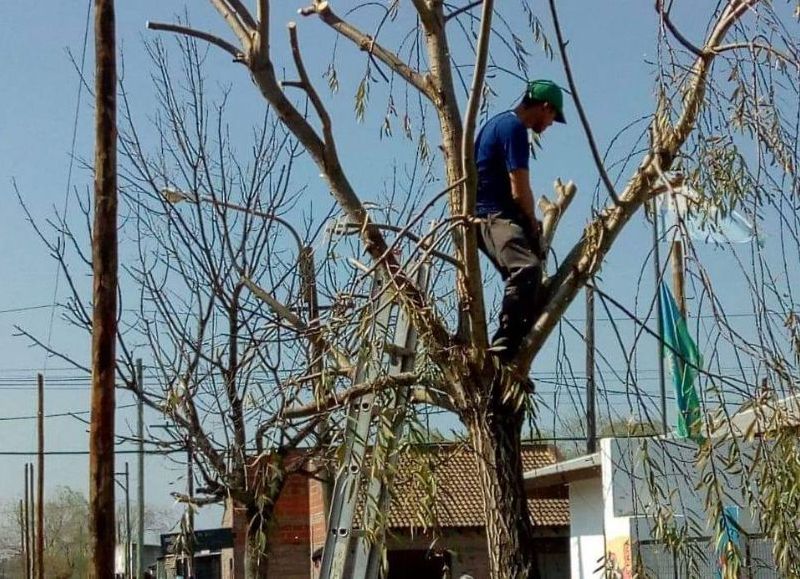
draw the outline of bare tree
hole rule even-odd
[[[411,32],[413,48],[401,41],[395,49],[380,42],[384,29],[399,21],[400,3],[391,2],[377,23],[367,23],[375,32],[371,34],[337,14],[329,1],[314,1],[300,13],[320,19],[332,32],[364,52],[368,70],[357,91],[357,111],[364,108],[372,71],[405,82],[439,121],[442,172],[448,193],[447,211],[448,237],[436,238],[452,250],[457,303],[456,321],[451,327],[435,301],[419,290],[402,268],[385,235],[363,203],[343,167],[330,116],[305,67],[297,25],[289,23],[287,33],[297,80],[280,82],[276,74],[269,0],[258,0],[254,14],[239,0],[210,0],[236,38],[236,44],[188,26],[150,22],[150,28],[191,36],[220,47],[246,68],[260,92],[321,173],[346,218],[358,226],[364,250],[374,262],[372,266],[395,290],[420,334],[425,353],[440,374],[436,403],[454,411],[466,426],[479,459],[479,474],[483,484],[492,577],[528,577],[533,568],[532,529],[526,512],[519,449],[524,410],[522,379],[577,295],[598,271],[622,229],[652,198],[665,191],[665,174],[674,168],[697,167],[701,174],[709,175],[708,155],[717,154],[705,128],[713,117],[716,124],[752,123],[736,137],[746,138],[776,161],[783,176],[794,177],[797,153],[791,143],[792,129],[783,132],[781,119],[774,119],[771,132],[751,115],[760,96],[726,86],[715,60],[743,63],[756,76],[775,67],[797,68],[797,42],[785,26],[787,14],[768,3],[755,0],[728,0],[708,8],[706,35],[696,43],[688,40],[670,18],[669,4],[655,2],[662,32],[657,41],[664,50],[657,104],[646,129],[647,145],[627,163],[613,182],[596,144],[573,81],[564,39],[553,0],[549,4],[557,38],[557,45],[587,139],[601,175],[601,184],[609,202],[596,209],[589,223],[547,282],[544,308],[515,361],[500,368],[488,353],[483,288],[471,215],[474,207],[475,179],[471,156],[474,121],[485,87],[483,81],[490,37],[505,44],[509,58],[520,60],[519,42],[506,40],[510,13],[521,12],[541,41],[540,23],[527,2],[496,9],[489,0],[453,9],[440,0],[412,0],[410,9],[419,28]],[[555,203],[543,203],[546,237],[552,239],[559,219],[575,193],[575,186],[558,184]],[[790,74],[764,80],[769,100],[780,90],[796,100],[797,86]],[[471,88],[459,90],[460,69],[453,66],[467,56],[475,59]],[[307,115],[285,91],[298,88],[312,108]],[[467,52],[456,58],[452,34],[465,31]],[[756,195],[770,178],[754,172],[751,191]],[[718,100],[723,93],[736,106],[729,108]],[[462,114],[458,97],[468,98],[466,113]],[[337,83],[334,67],[329,70],[329,83]],[[504,68],[493,55],[490,65]],[[777,110],[776,100],[770,100],[769,110]],[[730,165],[720,170],[732,178]],[[472,14],[481,5],[482,16]],[[324,409],[338,404],[322,402]]]
[[[84,494],[68,487],[57,487],[51,497],[46,500],[45,555],[45,568],[47,577],[68,579],[87,575],[90,564],[90,538],[86,524],[89,514],[89,504]],[[17,576],[23,576],[22,556],[19,552],[19,529],[18,512],[8,504],[3,513],[3,518],[0,522],[0,547],[4,552],[7,564],[6,570],[14,569]],[[146,525],[148,529],[165,531],[168,514],[148,508],[146,516]]]
[[[319,319],[319,297],[325,284],[317,284],[313,242],[319,232],[303,226],[301,210],[289,218],[302,193],[292,188],[290,177],[299,152],[296,144],[268,110],[248,137],[247,156],[238,153],[239,138],[227,126],[225,90],[213,101],[204,83],[203,55],[194,42],[183,43],[179,64],[172,64],[158,41],[148,47],[154,63],[154,86],[159,106],[147,124],[133,112],[123,81],[121,86],[120,187],[125,206],[121,231],[123,256],[117,366],[118,382],[167,420],[162,431],[149,427],[145,442],[171,456],[186,456],[191,465],[187,478],[200,481],[194,491],[174,494],[188,508],[181,526],[187,548],[191,543],[193,510],[204,505],[229,502],[247,515],[249,577],[266,577],[275,504],[289,474],[315,475],[312,459],[319,454],[322,416],[316,414],[290,423],[281,418],[286,409],[343,371],[334,365],[320,365],[324,358],[337,355]],[[28,217],[62,269],[71,291],[64,314],[71,323],[92,332],[91,311],[78,271],[92,263],[84,248],[90,233],[64,221],[51,221],[53,236]],[[144,383],[137,382],[136,358],[145,359]],[[331,312],[340,312],[338,296],[325,296]],[[52,348],[48,350],[84,370],[86,366]],[[90,222],[88,205],[81,203],[86,225]],[[43,342],[23,329],[19,330],[43,348]]]

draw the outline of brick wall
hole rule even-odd
[[[283,579],[308,579],[311,571],[311,527],[309,519],[310,490],[308,477],[301,475],[293,475],[288,478],[276,505],[275,515],[276,523],[270,538],[271,549],[269,570],[271,576]]]
[[[275,523],[270,533],[269,575],[282,579],[308,579],[312,574],[311,563],[312,543],[312,522],[311,511],[315,513],[313,541],[324,545],[324,533],[325,517],[323,513],[321,485],[304,475],[296,474],[288,477],[275,507]],[[223,521],[223,526],[231,526],[234,534],[234,549],[223,551],[222,561],[223,571],[223,579],[245,579],[245,563],[247,519],[244,509],[227,506]]]
[[[309,494],[309,512],[310,534],[310,547],[312,554],[316,549],[324,546],[326,538],[328,513],[325,503],[323,485],[319,480],[308,478]]]

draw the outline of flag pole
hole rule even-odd
[[[665,435],[668,433],[666,391],[663,351],[662,345],[663,341],[663,332],[664,326],[663,321],[662,298],[659,286],[662,281],[661,262],[659,244],[659,229],[657,205],[655,199],[650,200],[650,208],[653,220],[652,234],[653,246],[653,256],[655,279],[657,322],[657,330],[659,338],[657,345],[657,355],[662,433]]]

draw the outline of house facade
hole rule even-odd
[[[397,467],[394,484],[395,494],[387,513],[387,579],[456,579],[465,573],[479,579],[488,578],[488,560],[481,489],[476,468],[475,455],[468,446],[461,444],[438,444],[418,447],[402,455]],[[326,544],[327,514],[322,482],[310,475],[294,474],[288,478],[276,506],[276,521],[270,537],[269,575],[286,579],[316,579],[318,571],[311,559],[312,553]],[[569,507],[566,488],[555,486],[534,494],[529,500],[530,513],[536,532],[536,549],[541,555],[539,563],[543,578],[558,579],[569,577]],[[229,502],[222,525],[233,530],[233,548],[221,552],[222,579],[244,579],[247,519],[243,510]],[[559,458],[552,446],[532,445],[524,448],[522,458],[527,470],[554,464]],[[356,536],[364,506],[362,501],[353,526]]]
[[[684,579],[721,577],[719,559],[712,526],[708,524],[703,492],[698,492],[700,475],[695,469],[695,448],[690,442],[664,438],[609,438],[600,440],[600,450],[596,453],[526,473],[526,490],[538,493],[554,484],[568,487],[570,523],[570,566],[572,579],[630,579],[634,577]],[[726,512],[742,532],[737,539],[745,564],[747,579],[778,579],[770,540],[763,535],[759,522],[731,479],[723,483],[726,489]],[[659,521],[659,513],[670,512],[669,524],[684,539],[677,551],[664,540],[664,520]],[[646,466],[640,457],[648,453],[650,463]]]

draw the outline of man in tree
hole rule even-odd
[[[541,224],[535,215],[533,195],[529,181],[529,146],[527,129],[541,135],[553,122],[564,123],[562,90],[550,80],[536,80],[528,83],[522,100],[515,109],[495,115],[481,129],[475,142],[475,156],[478,174],[478,183],[475,215],[480,218],[478,241],[481,249],[492,262],[505,281],[505,288],[498,328],[492,340],[491,350],[505,361],[513,358],[535,319],[542,282],[542,262],[545,258],[540,236]]]

